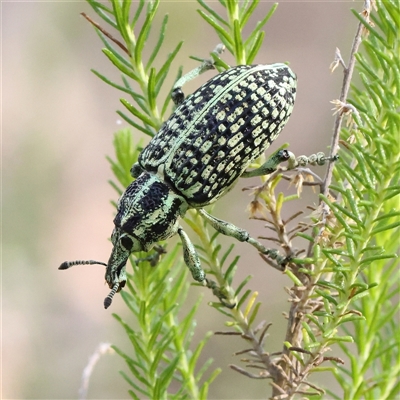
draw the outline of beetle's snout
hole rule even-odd
[[[114,248],[108,264],[105,277],[108,285],[111,290],[107,297],[105,298],[104,302],[104,306],[106,309],[111,305],[113,297],[117,293],[125,286],[126,282],[126,264],[129,254],[125,257],[122,260],[119,264],[115,264],[115,260],[113,256],[115,248]]]

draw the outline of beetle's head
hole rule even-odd
[[[104,302],[105,309],[109,307],[115,294],[121,290],[126,284],[126,264],[131,253],[143,251],[148,252],[155,244],[172,236],[177,232],[179,225],[177,220],[179,216],[183,217],[188,207],[186,201],[174,192],[156,176],[148,173],[142,173],[136,180],[131,183],[118,201],[117,212],[114,222],[115,227],[111,236],[113,248],[107,264],[93,260],[65,262],[61,264],[60,269],[67,269],[74,265],[95,264],[106,265],[105,279],[111,290]]]
[[[113,249],[111,255],[107,264],[98,261],[90,260],[67,261],[62,263],[59,268],[61,270],[65,270],[77,265],[88,265],[96,264],[106,266],[106,273],[105,278],[111,290],[109,294],[104,301],[104,307],[107,308],[111,305],[113,296],[124,287],[127,279],[126,276],[126,263],[131,253],[144,250],[148,251],[148,247],[145,248],[139,241],[139,240],[123,231],[120,227],[115,227],[112,233],[111,239],[113,244]]]
[[[112,233],[111,238],[113,249],[108,262],[105,277],[107,283],[112,290],[111,291],[104,301],[104,307],[108,308],[111,304],[113,296],[125,286],[126,280],[126,264],[131,253],[143,250],[143,246],[137,239],[123,231],[119,227],[115,227]]]

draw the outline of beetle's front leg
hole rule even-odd
[[[266,255],[272,259],[276,261],[277,264],[271,264],[277,269],[281,271],[285,269],[286,264],[290,261],[290,258],[280,255],[276,249],[269,249],[264,246],[259,242],[250,236],[248,232],[230,223],[214,217],[212,216],[202,209],[198,209],[199,214],[216,230],[221,233],[225,235],[230,236],[242,242],[246,242],[250,244],[256,248],[259,252]]]
[[[193,244],[188,236],[180,226],[178,229],[178,233],[181,239],[183,247],[184,260],[186,264],[191,272],[194,279],[199,282],[211,289],[214,295],[218,297],[222,304],[229,308],[234,308],[235,304],[228,301],[226,293],[224,289],[219,287],[213,280],[207,279],[205,274],[201,266],[200,260],[197,252]]]
[[[184,260],[190,271],[193,277],[193,279],[197,281],[206,285],[206,276],[201,266],[200,260],[197,252],[193,244],[188,236],[180,226],[178,229],[178,233],[182,242],[183,248]]]

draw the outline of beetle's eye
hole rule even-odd
[[[133,245],[133,241],[127,236],[125,236],[121,238],[121,244],[127,251],[131,251]]]

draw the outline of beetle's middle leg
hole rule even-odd
[[[214,217],[209,214],[203,209],[198,209],[199,214],[216,230],[221,233],[225,235],[230,236],[242,242],[246,242],[250,244],[256,248],[259,252],[266,255],[272,259],[276,261],[277,265],[272,265],[277,269],[281,271],[285,269],[286,264],[289,262],[289,258],[283,256],[275,249],[268,249],[255,239],[251,237],[247,231],[236,226],[230,223]]]

